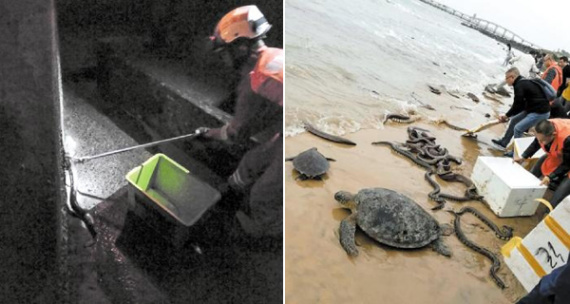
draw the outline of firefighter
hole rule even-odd
[[[283,113],[283,67],[284,55],[282,49],[267,47],[262,40],[271,27],[255,4],[234,9],[221,18],[214,31],[214,35],[210,37],[214,50],[220,54],[223,61],[237,72],[240,78],[237,88],[237,98],[233,120],[220,128],[210,129],[202,127],[197,130],[205,138],[222,141],[241,142],[249,140],[253,135],[264,134],[258,145],[244,155],[235,171],[229,178],[228,183],[233,190],[244,193],[249,202],[237,212],[236,216],[245,232],[253,236],[282,236],[283,205],[282,200],[282,149],[283,139],[282,135]]]

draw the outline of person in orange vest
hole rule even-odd
[[[547,82],[551,84],[556,92],[563,82],[563,75],[562,70],[555,59],[553,54],[547,54],[544,58],[544,65],[546,68],[545,72],[542,74],[541,78]]]
[[[550,119],[538,122],[534,128],[536,134],[536,138],[520,157],[515,157],[514,161],[519,163],[533,155],[541,148],[547,153],[538,160],[531,170],[532,174],[539,178],[542,177],[541,185],[547,185],[551,189],[555,190],[550,202],[554,208],[567,196],[570,195],[570,178],[570,120],[566,119]]]
[[[214,30],[214,35],[210,37],[214,51],[219,53],[225,63],[240,73],[240,81],[237,87],[237,97],[234,116],[231,121],[222,127],[211,129],[202,126],[195,132],[208,139],[236,142],[244,142],[255,136],[259,144],[243,156],[236,170],[228,179],[230,189],[244,194],[250,201],[237,212],[236,216],[245,232],[253,236],[269,236],[282,237],[283,206],[282,201],[282,162],[283,72],[284,54],[282,49],[267,47],[262,40],[271,27],[259,9],[254,5],[237,7],[221,18]]]

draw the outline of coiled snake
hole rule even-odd
[[[461,202],[476,200],[483,200],[482,196],[478,195],[477,190],[475,186],[470,179],[460,174],[451,172],[450,160],[461,165],[461,160],[450,155],[447,149],[441,147],[435,144],[436,138],[430,135],[428,130],[417,127],[408,127],[407,131],[409,139],[403,144],[386,141],[373,142],[372,145],[387,145],[397,153],[406,157],[419,166],[427,170],[425,178],[434,189],[427,195],[430,199],[435,201],[438,205],[432,208],[432,210],[438,210],[444,207],[445,199]],[[442,193],[439,184],[430,176],[437,172],[439,177],[448,182],[460,182],[466,185],[467,189],[464,197],[455,196],[450,194]],[[436,166],[436,171],[432,168]]]

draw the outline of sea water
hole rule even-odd
[[[285,4],[286,12],[285,36],[286,54],[286,137],[303,132],[302,122],[306,120],[323,130],[338,135],[364,128],[381,128],[384,115],[389,112],[394,113],[405,112],[419,105],[416,101],[432,102],[437,96],[430,92],[427,85],[444,86],[448,91],[481,93],[486,84],[501,82],[507,68],[502,66],[506,53],[506,46],[477,31],[461,25],[461,19],[416,0],[358,0],[352,1],[330,0],[311,1],[287,0]],[[444,114],[419,108],[419,115],[454,115],[447,106]]]

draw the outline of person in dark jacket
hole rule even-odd
[[[554,99],[551,104],[550,118],[566,118],[564,119],[570,118],[568,111],[569,112],[570,111],[569,106],[562,97],[557,97],[559,98]]]
[[[559,65],[562,69],[563,79],[562,78],[562,83],[558,89],[557,91],[557,95],[559,98],[562,94],[567,85],[567,79],[570,78],[570,66],[568,63],[568,57],[564,56],[561,56],[559,60]]]
[[[570,303],[570,267],[566,264],[555,269],[549,274],[543,277],[536,286],[532,289],[530,293],[515,303],[518,304],[565,304]],[[570,254],[566,260],[570,259]]]
[[[535,84],[521,76],[519,70],[514,67],[506,71],[505,78],[507,84],[514,87],[514,101],[512,106],[507,113],[499,117],[499,121],[506,122],[510,119],[510,123],[504,136],[500,139],[493,139],[492,142],[504,148],[508,145],[514,134],[514,138],[518,138],[522,137],[523,133],[533,126],[539,121],[550,118],[550,105],[541,88]]]

